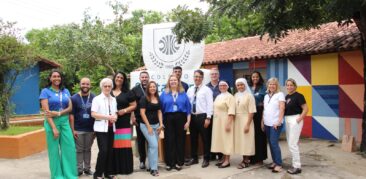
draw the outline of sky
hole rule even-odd
[[[89,8],[89,12],[93,15],[96,15],[107,21],[113,18],[112,11],[108,4],[108,0],[0,0],[0,17],[5,21],[17,22],[16,28],[17,27],[21,29],[21,34],[23,35],[28,31],[34,28],[35,29],[50,27],[54,25],[58,25],[70,23],[78,23],[82,21],[84,11]],[[130,12],[131,11],[139,9],[160,11],[163,12],[167,12],[179,5],[187,5],[191,8],[200,8],[204,11],[206,11],[208,7],[207,3],[196,0],[118,0],[124,4],[128,4]]]

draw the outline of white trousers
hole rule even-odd
[[[303,126],[303,120],[299,123],[298,124],[297,119],[301,116],[299,115],[291,115],[289,116],[285,116],[286,124],[286,134],[288,146],[290,151],[292,155],[292,166],[295,168],[301,168],[300,155],[299,147],[298,145],[299,139]]]

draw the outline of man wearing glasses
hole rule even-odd
[[[202,83],[203,81],[204,74],[202,70],[196,70],[194,73],[194,83],[196,84],[188,89],[187,94],[191,103],[192,108],[191,119],[190,131],[191,145],[191,159],[185,164],[188,166],[198,163],[198,156],[197,152],[198,144],[198,137],[200,134],[203,142],[204,156],[204,160],[202,163],[202,168],[206,168],[209,164],[210,156],[210,147],[209,126],[211,122],[211,117],[213,113],[213,94],[211,89]]]

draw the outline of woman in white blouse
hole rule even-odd
[[[110,95],[111,91],[113,87],[113,83],[111,79],[105,78],[100,81],[100,86],[102,93],[94,98],[92,102],[91,113],[92,117],[95,118],[94,129],[96,135],[99,151],[97,159],[95,172],[94,174],[94,178],[102,178],[103,173],[105,177],[112,178],[108,175],[111,175],[112,167],[114,167],[110,165],[113,156],[112,151],[113,140],[115,127],[114,123],[116,122],[117,118],[117,106],[116,99]]]
[[[285,107],[285,98],[284,94],[280,90],[279,82],[277,78],[270,78],[267,83],[267,93],[264,99],[264,108],[262,122],[262,130],[266,131],[267,138],[270,148],[273,164],[268,168],[273,170],[271,172],[277,173],[282,171],[282,161],[281,150],[279,144],[279,140],[280,134],[282,130]]]

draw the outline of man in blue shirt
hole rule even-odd
[[[89,78],[84,77],[80,81],[80,93],[75,94],[71,97],[72,103],[72,112],[70,115],[70,121],[72,130],[74,135],[77,153],[77,159],[78,177],[84,173],[87,175],[93,175],[90,164],[91,158],[91,149],[94,139],[94,132],[93,127],[95,119],[91,117],[91,107],[92,101],[95,95],[90,92],[90,87],[91,87]]]

